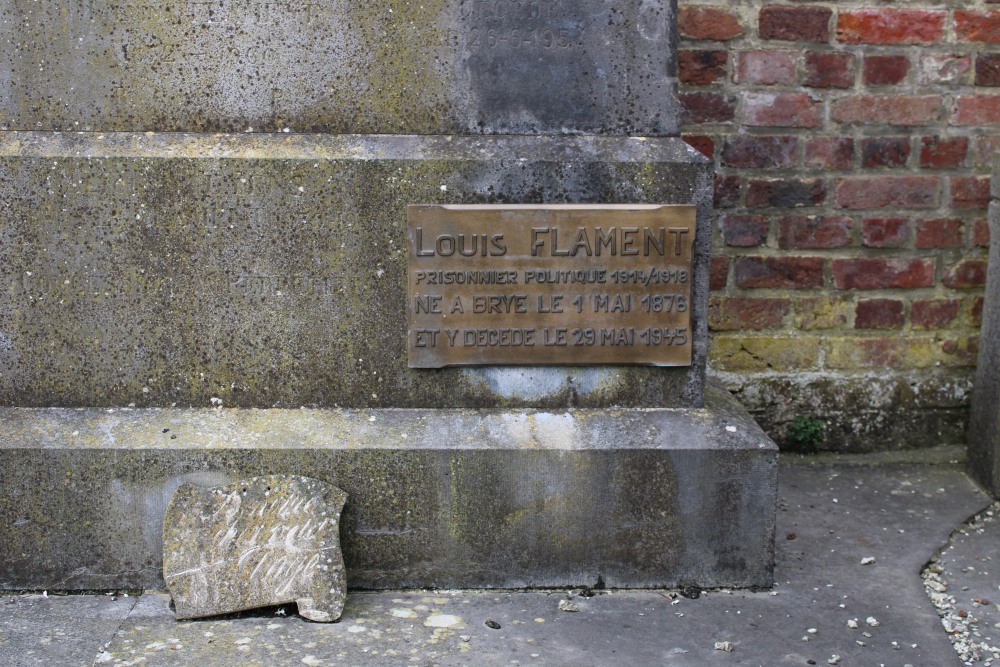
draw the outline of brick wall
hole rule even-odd
[[[825,448],[851,450],[920,446],[963,441],[981,315],[988,240],[986,213],[991,156],[1000,149],[1000,0],[938,3],[813,2],[680,2],[679,9],[679,63],[684,139],[715,161],[717,221],[712,271],[710,364],[714,374],[736,392],[780,442],[794,416],[816,417],[827,423]]]

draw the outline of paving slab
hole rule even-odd
[[[790,596],[769,619],[771,642],[758,664],[824,664],[839,655],[841,665],[960,665],[922,588],[919,572],[964,517],[986,506],[990,500],[952,464],[930,466],[898,464],[893,465],[833,464],[782,467],[778,519],[778,565],[776,593]],[[782,617],[786,625],[777,625],[775,615]]]
[[[0,663],[9,667],[37,667],[41,665],[57,665],[69,667],[90,666],[126,620],[138,601],[139,597],[120,595],[81,595],[63,596],[38,593],[34,594],[0,597]]]
[[[164,593],[146,593],[104,652],[94,652],[96,665],[326,665],[657,665],[689,667],[708,665],[867,665],[941,667],[962,664],[923,588],[920,572],[960,524],[989,505],[989,499],[964,475],[958,463],[866,465],[862,463],[805,464],[784,462],[780,472],[776,585],[771,591],[600,591],[588,598],[576,591],[456,591],[352,592],[339,624],[313,624],[294,615],[294,607],[265,610],[255,615],[177,622]],[[576,612],[560,610],[560,603],[578,608]],[[54,652],[51,664],[64,663]]]
[[[989,508],[973,517],[954,532],[948,544],[924,571],[925,586],[941,617],[943,626],[966,665],[990,665],[1000,663],[1000,503],[996,503]]]

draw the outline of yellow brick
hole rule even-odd
[[[907,337],[845,337],[829,338],[824,341],[825,355],[825,368],[832,369],[869,370],[888,369],[896,369],[900,370],[946,366],[952,367],[960,365],[958,355],[950,356],[943,351],[941,342],[932,336],[916,337],[911,335]]]
[[[710,337],[709,352],[709,364],[714,370],[735,372],[775,370],[773,371],[805,371],[818,369],[821,338],[816,337],[768,336],[748,336],[744,334],[733,335],[715,335]]]
[[[854,309],[854,303],[841,299],[826,297],[800,299],[795,302],[795,327],[804,330],[824,330],[840,328],[844,327],[848,322]]]

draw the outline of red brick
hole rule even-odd
[[[711,136],[703,135],[683,135],[682,138],[686,143],[694,148],[707,157],[711,158],[714,156],[715,146],[714,140]]]
[[[950,84],[957,84],[966,83],[971,69],[971,56],[959,54],[926,53],[919,56],[918,81],[921,85]]]
[[[857,351],[854,356],[859,366],[871,369],[899,369],[907,367],[910,342],[899,337],[860,338],[853,343]]]
[[[954,15],[956,35],[957,39],[964,41],[991,43],[1000,43],[1000,10],[994,10],[983,12],[978,12],[956,9]]]
[[[854,139],[847,137],[820,137],[810,140],[806,145],[804,158],[806,166],[816,166],[831,169],[844,169],[852,167],[854,152]]]
[[[921,168],[956,168],[961,167],[968,153],[969,141],[968,137],[956,137],[924,136],[921,143],[920,164]]]
[[[904,305],[902,301],[891,299],[871,299],[869,300],[861,300],[857,303],[855,313],[855,329],[901,329],[904,323]]]
[[[919,249],[934,248],[954,248],[964,246],[964,232],[962,218],[945,218],[943,219],[930,219],[916,221],[916,236],[915,247]]]
[[[895,85],[900,83],[905,79],[909,69],[909,60],[906,56],[898,55],[866,55],[864,59],[863,74],[863,80],[866,85]]]
[[[967,125],[1000,124],[1000,95],[980,96],[957,96],[955,102],[955,110],[951,121],[951,125]]]
[[[803,93],[752,93],[748,92],[743,95],[744,103],[743,120],[745,124],[753,126],[778,127],[819,127],[822,123],[822,103]]]
[[[1000,86],[1000,53],[981,53],[976,57],[975,76],[975,86],[994,87]]]
[[[710,271],[710,278],[709,289],[713,291],[724,290],[727,284],[730,259],[725,256],[714,256],[711,258]]]
[[[909,137],[874,137],[862,139],[862,167],[868,168],[879,167],[898,167],[905,166],[910,154],[911,149]]]
[[[987,209],[990,201],[990,181],[989,177],[964,176],[951,178],[951,204],[953,208],[965,210]]]
[[[854,85],[854,54],[835,52],[807,52],[805,60],[805,72],[803,80],[803,86],[830,88],[847,88]]]
[[[852,244],[851,234],[852,222],[851,218],[836,216],[788,216],[780,219],[779,247],[783,249],[822,249],[846,247]]]
[[[837,40],[848,43],[887,44],[907,44],[932,43],[940,41],[943,36],[946,11],[923,10],[887,9],[863,9],[839,12],[837,27]]]
[[[867,218],[862,221],[861,228],[862,244],[867,247],[880,248],[896,248],[905,246],[909,240],[910,232],[910,221],[906,218]]]
[[[715,208],[730,208],[738,205],[740,196],[741,177],[737,175],[724,175],[717,173],[715,177],[714,204]]]
[[[749,207],[766,207],[789,208],[804,206],[816,206],[822,204],[826,198],[826,183],[821,179],[808,180],[788,179],[775,179],[771,180],[754,180],[750,182],[745,205]]]
[[[794,300],[795,317],[794,324],[796,328],[804,330],[823,330],[838,329],[846,326],[849,316],[850,305],[846,300],[826,297],[807,297]]]
[[[970,320],[973,326],[977,327],[981,327],[982,323],[982,319],[984,302],[984,296],[976,296],[973,300],[970,310]]]
[[[962,339],[950,339],[942,341],[941,348],[944,353],[955,356],[959,363],[969,366],[973,366],[976,364],[978,355],[978,337],[967,337]]]
[[[948,270],[942,280],[942,282],[946,287],[953,288],[971,288],[980,287],[985,284],[987,265],[986,260],[963,260]]]
[[[829,42],[829,20],[832,13],[831,9],[823,7],[809,7],[769,6],[761,9],[759,13],[759,35],[761,39],[770,39],[795,41]]]
[[[678,75],[680,83],[690,85],[706,85],[725,78],[728,53],[726,51],[706,50],[680,50],[678,54]]]
[[[914,328],[923,329],[937,329],[944,328],[953,323],[958,316],[962,301],[955,299],[937,299],[935,300],[918,300],[913,302],[911,310],[911,323]]]
[[[901,126],[925,124],[939,119],[942,111],[942,97],[937,95],[926,96],[852,96],[841,99],[833,103],[831,116],[836,122],[851,123],[884,124]]]
[[[934,260],[917,258],[854,258],[834,260],[832,267],[835,286],[840,289],[876,289],[929,287],[934,285]]]
[[[679,95],[679,99],[682,110],[681,119],[682,124],[696,124],[732,121],[735,115],[736,105],[736,100],[734,96],[717,93],[702,93],[687,93]]]
[[[974,221],[973,226],[973,235],[972,242],[974,246],[981,247],[989,247],[990,241],[990,234],[988,222],[983,219]]]
[[[744,30],[735,14],[731,12],[708,6],[685,6],[678,8],[678,29],[681,36],[696,39],[723,41],[727,41],[743,34]]]
[[[720,158],[722,166],[741,168],[791,167],[795,165],[798,138],[789,136],[769,136],[729,135],[725,139]]]
[[[769,221],[767,217],[759,215],[735,214],[728,214],[720,218],[720,227],[724,242],[727,246],[738,247],[754,247],[762,245],[766,241],[769,230]]]
[[[733,81],[740,84],[773,85],[778,84],[792,85],[795,81],[798,54],[790,51],[757,50],[739,52],[736,56],[736,63],[734,68]]]
[[[849,209],[863,209],[893,207],[925,209],[937,207],[940,203],[941,195],[940,179],[936,176],[881,176],[865,178],[845,178],[837,179],[836,190],[836,206]]]
[[[734,279],[737,287],[749,288],[804,289],[822,287],[824,259],[819,257],[739,257],[734,260]]]
[[[714,296],[709,299],[709,328],[718,331],[747,330],[759,330],[781,327],[784,316],[789,312],[790,304],[787,299],[737,298]]]

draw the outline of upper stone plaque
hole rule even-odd
[[[0,5],[0,129],[126,131],[265,131],[432,134],[596,134],[677,135],[675,0],[330,0],[320,3],[289,0],[181,0],[173,4],[140,0],[92,0],[68,3],[9,0]]]

